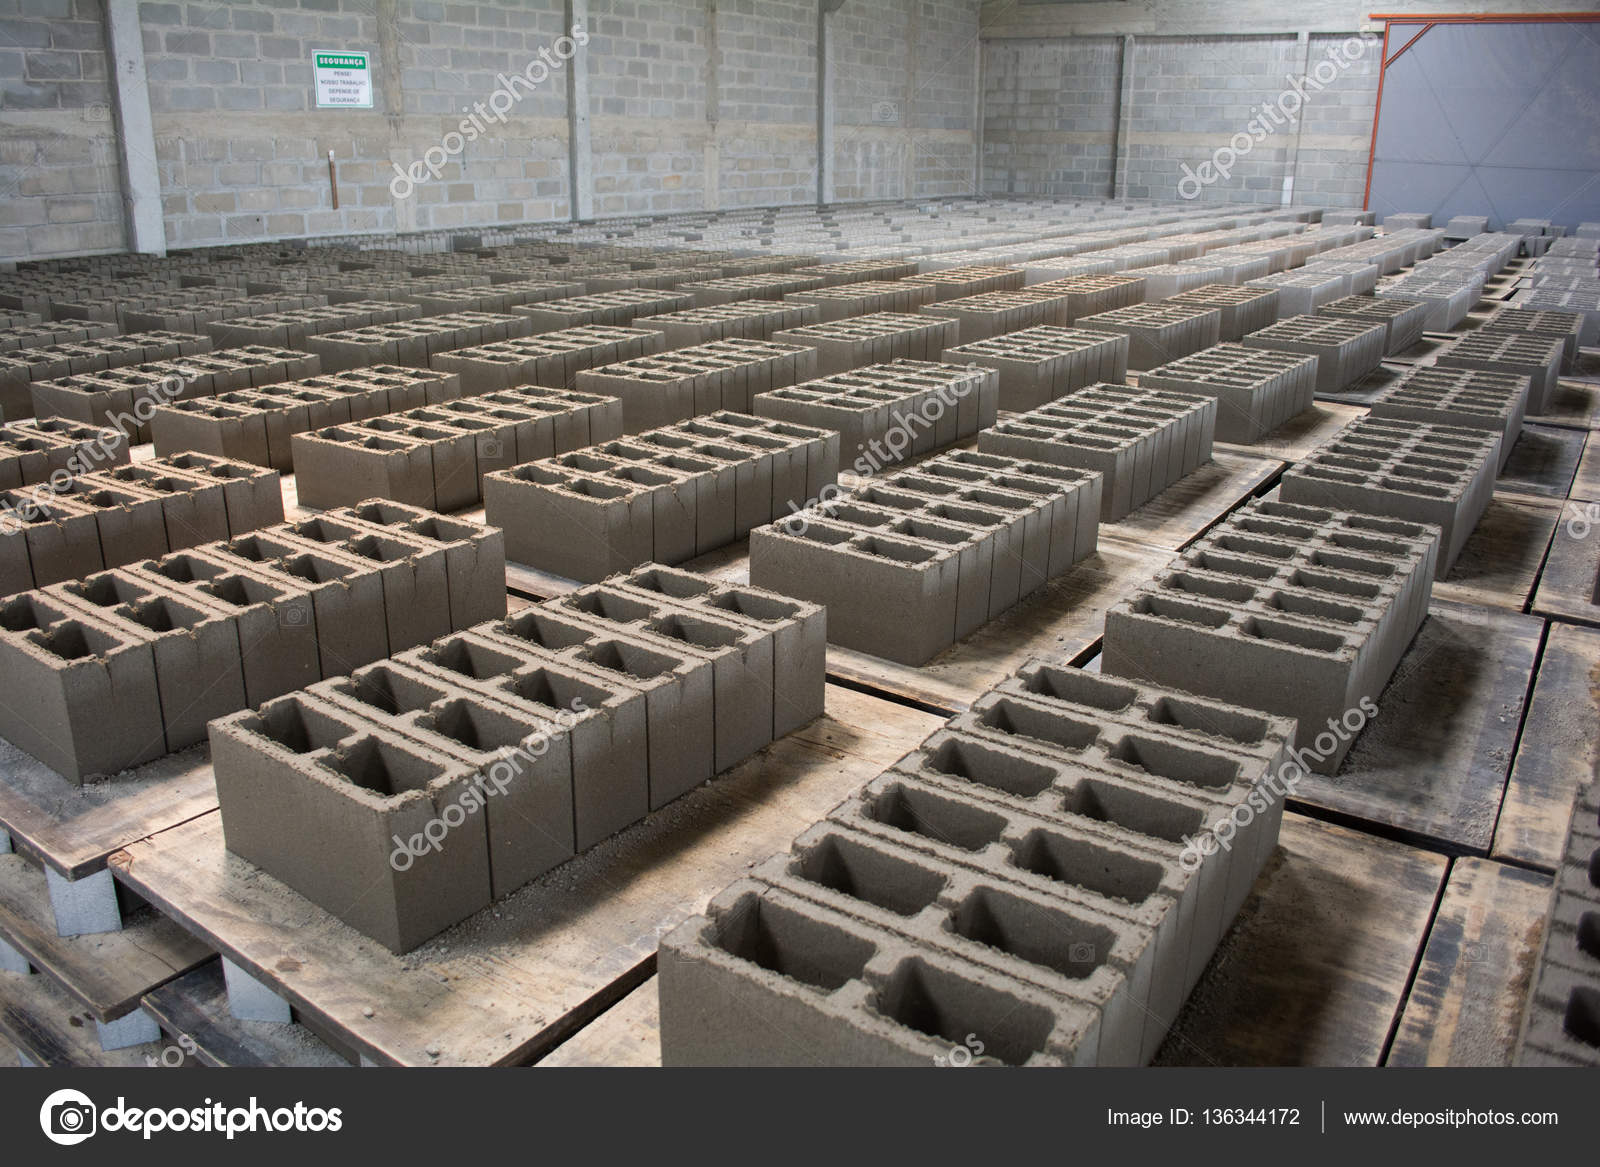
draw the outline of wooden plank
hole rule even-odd
[[[110,861],[119,878],[284,997],[319,1031],[330,1031],[376,1062],[421,1065],[480,1065],[528,1062],[644,980],[651,970],[658,938],[693,913],[754,862],[786,848],[794,836],[912,747],[941,722],[933,715],[830,686],[827,716],[783,739],[737,768],[405,956],[395,956],[224,849],[219,815],[208,815],[128,848]]]
[[[1337,775],[1309,774],[1300,780],[1292,796],[1299,802],[1406,832],[1452,851],[1486,855],[1491,844],[1542,629],[1540,619],[1518,614],[1438,602],[1377,702],[1380,712],[1359,737]]]
[[[1385,362],[1376,370],[1368,374],[1359,381],[1336,392],[1316,394],[1315,400],[1322,403],[1336,403],[1360,406],[1369,406],[1377,395],[1400,381],[1412,369],[1409,364],[1393,364]]]
[[[1331,401],[1317,401],[1311,407],[1266,436],[1259,442],[1249,445],[1217,443],[1215,448],[1227,452],[1276,459],[1286,462],[1298,462],[1323,445],[1351,422],[1367,414],[1367,408]]]
[[[1583,453],[1575,473],[1571,489],[1568,497],[1574,500],[1596,501],[1600,503],[1600,437],[1591,436],[1586,442]]]
[[[657,978],[653,976],[537,1064],[537,1068],[659,1068],[661,1064],[659,999]]]
[[[948,713],[966,708],[969,702],[1035,656],[1061,663],[1072,662],[1088,652],[1104,633],[1104,612],[1135,584],[1149,578],[1171,559],[1173,552],[1105,537],[1094,555],[1023,603],[994,619],[923,666],[916,668],[830,645],[827,656],[828,673],[836,678],[914,700]]]
[[[1510,1066],[1511,1059],[1542,936],[1552,881],[1549,876],[1471,857],[1455,860],[1386,1064],[1392,1066]]]
[[[1446,579],[1434,583],[1433,594],[1436,599],[1523,612],[1532,596],[1553,535],[1560,518],[1560,503],[1532,498],[1514,498],[1494,496]]]
[[[1600,738],[1594,730],[1600,722],[1600,631],[1556,623],[1549,626],[1534,689],[1493,840],[1492,857],[1554,871],[1559,864],[1577,789],[1600,775]]]
[[[1159,1065],[1279,1066],[1286,1065],[1377,1066],[1424,937],[1446,869],[1445,857],[1286,813],[1279,846],[1155,1059]]]
[[[1580,374],[1561,377],[1546,403],[1546,410],[1541,414],[1529,414],[1527,421],[1547,425],[1589,430],[1600,429],[1600,383],[1594,374],[1600,373],[1600,356],[1594,355],[1596,350],[1585,350],[1579,359]]]
[[[1231,452],[1229,448],[1214,449],[1213,460],[1198,468],[1119,521],[1100,525],[1101,538],[1108,537],[1176,551],[1187,545],[1242,502],[1278,477],[1285,463],[1249,452]]]
[[[21,855],[0,855],[0,937],[22,953],[37,970],[53,978],[81,1005],[102,1021],[112,1021],[132,1011],[146,992],[213,958],[213,952],[166,917],[145,908],[127,916],[122,931],[64,938],[57,935],[44,874]]]
[[[1552,620],[1600,627],[1600,520],[1600,508],[1588,503],[1568,503],[1557,527],[1532,603],[1532,612]]]
[[[11,834],[15,845],[69,878],[79,878],[104,868],[106,856],[136,841],[214,810],[217,804],[206,745],[168,756],[109,780],[77,786],[4,740],[0,740],[0,826]]]
[[[218,1067],[348,1067],[352,1064],[300,1024],[235,1020],[229,1011],[226,986],[220,961],[214,960],[148,993],[141,1004],[193,1059],[203,1065]]]
[[[1560,500],[1568,497],[1588,433],[1584,430],[1526,423],[1496,484],[1495,495],[1527,495]]]
[[[147,1067],[147,1058],[159,1058],[161,1043],[148,1043],[110,1052],[101,1050],[93,1015],[83,1009],[48,976],[37,974],[25,976],[0,971],[0,1036],[41,1067]]]

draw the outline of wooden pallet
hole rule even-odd
[[[231,1016],[221,961],[213,960],[146,994],[142,1003],[145,1010],[201,1065],[216,1067],[348,1067],[352,1063],[300,1023],[241,1021]]]
[[[115,1021],[138,1007],[145,993],[214,958],[211,950],[166,917],[148,909],[130,913],[120,931],[64,938],[57,935],[42,872],[21,855],[0,855],[0,937],[21,953],[37,971],[53,980],[76,1002],[76,1006],[103,1022]]]
[[[1586,443],[1582,457],[1575,472],[1569,498],[1575,500],[1600,501],[1600,439],[1592,436]]]
[[[1600,722],[1600,631],[1552,622],[1548,628],[1534,688],[1490,851],[1493,858],[1553,872],[1560,862],[1577,789],[1600,775],[1600,737],[1594,730]]]
[[[1337,402],[1317,400],[1311,407],[1264,437],[1261,441],[1248,445],[1217,442],[1214,448],[1229,453],[1274,459],[1289,463],[1300,461],[1321,447],[1353,421],[1365,416],[1368,411],[1365,407]]]
[[[1567,498],[1588,436],[1589,431],[1541,424],[1526,424],[1496,482],[1495,495],[1524,495],[1558,500]]]
[[[1551,880],[1548,876],[1477,858],[1455,859],[1391,1048],[1384,1064],[1391,1066],[1501,1066],[1510,1064],[1548,907]]]
[[[111,858],[120,879],[284,998],[314,1026],[375,1063],[408,1065],[483,1065],[524,1063],[545,1052],[640,983],[652,971],[657,940],[754,863],[788,847],[791,838],[915,745],[941,722],[934,715],[830,686],[827,716],[783,739],[743,765],[405,956],[395,956],[224,849],[219,815],[208,815],[139,843]]]
[[[160,1056],[162,1044],[154,1042],[109,1052],[100,1049],[93,1014],[85,1010],[51,978],[40,974],[27,976],[0,971],[0,1037],[35,1065],[49,1067],[145,1067]]]
[[[1600,626],[1600,521],[1600,515],[1587,503],[1568,502],[1556,528],[1544,569],[1532,600],[1531,611],[1555,621]]]
[[[1380,713],[1363,731],[1336,776],[1311,773],[1299,782],[1292,796],[1296,802],[1407,834],[1441,850],[1487,855],[1513,758],[1522,711],[1541,638],[1542,621],[1534,617],[1436,601],[1427,620],[1378,701]]]
[[[1446,579],[1434,581],[1434,599],[1520,612],[1525,610],[1538,582],[1553,535],[1562,515],[1560,501],[1495,495],[1463,548]]]

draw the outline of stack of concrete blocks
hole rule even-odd
[[[1336,393],[1358,382],[1379,367],[1385,355],[1388,329],[1386,324],[1338,316],[1303,315],[1289,318],[1245,336],[1241,342],[1247,347],[1312,355],[1318,358],[1316,393]]]
[[[674,290],[687,284],[721,278],[720,267],[707,264],[698,266],[664,267],[636,270],[609,275],[599,275],[584,280],[587,292],[595,293],[619,290],[640,289]]]
[[[808,291],[787,293],[784,303],[815,305],[821,322],[837,321],[877,313],[911,313],[934,302],[934,286],[896,280],[892,281],[866,281],[834,286],[825,286]]]
[[[620,400],[625,432],[636,434],[682,420],[722,410],[749,414],[754,395],[813,378],[818,372],[817,350],[800,344],[736,339],[715,341],[662,354],[641,357],[580,372],[576,380],[579,390]]]
[[[1463,241],[1488,231],[1488,217],[1482,216],[1457,215],[1451,218],[1444,227],[1445,239],[1452,241]]]
[[[1581,316],[1584,322],[1580,342],[1581,347],[1589,347],[1600,343],[1600,293],[1533,288],[1518,293],[1514,301],[1516,306],[1523,309],[1545,311],[1557,311]],[[0,357],[0,367],[4,358]]]
[[[781,301],[791,293],[810,291],[824,286],[822,278],[802,273],[784,274],[770,273],[718,278],[679,285],[678,291],[692,296],[695,309],[752,301]]]
[[[210,737],[226,846],[394,953],[403,953],[657,810],[823,712],[825,615],[819,608],[770,593],[653,567],[468,630],[213,724]],[[428,839],[396,864],[394,840]],[[436,844],[429,829],[435,821],[450,824]]]
[[[1497,311],[1476,330],[1474,335],[1489,335],[1508,336],[1522,333],[1559,338],[1563,344],[1563,372],[1572,372],[1576,370],[1584,329],[1584,319],[1581,314],[1514,307],[1508,306]]]
[[[984,366],[998,374],[999,408],[1023,413],[1097,383],[1122,383],[1127,374],[1128,337],[1119,334],[1042,325],[995,338],[966,343],[944,350],[942,359],[948,364]]]
[[[684,311],[695,306],[694,298],[685,292],[644,289],[624,289],[518,306],[511,309],[511,314],[525,321],[533,334],[550,333],[581,326],[627,326],[637,318]]]
[[[81,374],[30,384],[29,389],[35,416],[64,418],[86,425],[111,427],[126,433],[132,441],[151,441],[150,421],[157,407],[175,401],[213,397],[217,394],[315,376],[320,370],[320,357],[302,352],[254,345],[180,358]]]
[[[278,474],[218,459],[182,456],[69,473],[69,481],[0,493],[9,522],[0,526],[0,596],[81,578],[89,574],[257,529],[284,520]]]
[[[574,297],[585,294],[586,285],[582,283],[541,280],[521,280],[513,282],[481,285],[443,291],[420,292],[409,298],[418,310],[416,314],[430,316],[469,311],[505,314],[518,306]]]
[[[1114,274],[1117,270],[1114,260],[1107,258],[1100,258],[1091,253],[1068,257],[1047,257],[1021,264],[1024,275],[1024,287],[1039,283],[1091,275]]]
[[[1277,845],[1293,725],[1284,720],[1163,688],[1114,680],[1032,661],[795,840],[790,852],[760,864],[662,941],[658,963],[663,1065],[674,1066],[1142,1065],[1150,1061]],[[1229,845],[1188,862],[1186,840],[1243,821]]]
[[[1181,263],[1155,265],[1138,269],[1138,274],[1145,282],[1145,298],[1147,302],[1166,300],[1183,292],[1188,292],[1206,285],[1223,282],[1225,275],[1223,266],[1219,264],[1208,264],[1203,261],[1186,261]]]
[[[1375,293],[1379,296],[1423,301],[1431,306],[1426,329],[1433,332],[1448,332],[1459,326],[1482,297],[1484,282],[1483,273],[1463,270],[1455,274],[1426,275],[1415,274],[1387,283]]]
[[[1542,944],[1513,1059],[1517,1066],[1600,1066],[1600,782],[1590,781],[1579,789],[1561,858],[1556,871]]]
[[[95,288],[85,295],[64,295],[51,298],[50,313],[54,320],[81,320],[115,324],[119,332],[170,330],[191,333],[203,332],[207,323],[238,317],[327,305],[324,297],[316,295],[264,295],[252,297],[208,287],[132,294]]]
[[[1513,448],[1521,434],[1532,382],[1527,375],[1441,367],[1421,367],[1411,370],[1401,381],[1381,391],[1370,403],[1369,416],[1485,430],[1498,434],[1501,439],[1498,467],[1502,472]]]
[[[1566,339],[1539,333],[1507,333],[1496,330],[1486,333],[1479,330],[1453,341],[1439,352],[1436,362],[1439,367],[1469,369],[1527,376],[1531,382],[1527,411],[1532,414],[1544,414],[1557,387],[1566,351]]]
[[[512,560],[580,582],[595,582],[646,562],[678,564],[743,538],[755,528],[804,508],[838,480],[840,435],[830,430],[729,412],[721,412],[565,455],[489,474],[483,484],[486,521],[505,530]]]
[[[1219,327],[1219,341],[1236,342],[1245,335],[1275,322],[1279,318],[1277,289],[1258,287],[1238,287],[1220,283],[1207,283],[1165,298],[1168,305],[1178,307],[1217,308],[1222,314]]]
[[[1349,296],[1372,295],[1375,291],[1380,271],[1376,265],[1366,262],[1330,260],[1315,257],[1305,266],[1305,271],[1338,275],[1344,278],[1344,295]]]
[[[999,265],[970,265],[920,273],[904,277],[900,282],[930,286],[934,288],[936,302],[993,292],[1014,291],[1023,287],[1025,278],[1023,269]]]
[[[816,376],[828,376],[894,360],[934,361],[962,335],[957,320],[911,313],[881,312],[844,320],[815,322],[772,332],[772,341],[815,349]]]
[[[1279,492],[1284,502],[1338,508],[1411,522],[1429,523],[1441,528],[1436,574],[1444,579],[1490,502],[1500,460],[1500,434],[1486,430],[1365,416],[1349,425],[1332,440],[1284,473]]]
[[[1042,285],[1016,291],[987,293],[943,301],[921,309],[924,313],[956,323],[958,339],[965,344],[1058,321],[1060,313],[1050,308],[1056,297],[1036,294]]]
[[[1070,326],[1084,317],[1144,303],[1147,296],[1143,276],[1118,273],[1065,278],[1037,283],[1025,288],[1025,292],[1045,301],[1047,305],[1047,314],[1043,323],[1059,326]],[[976,339],[963,332],[962,340]]]
[[[379,524],[348,511],[211,544],[19,595],[0,603],[0,664],[18,690],[0,709],[0,735],[74,782],[109,776],[204,740],[207,721],[447,634],[458,617],[471,624],[504,613],[503,550],[498,532],[415,512],[397,523]]]
[[[307,349],[308,337],[334,332],[411,320],[423,315],[417,305],[386,301],[356,301],[340,305],[306,308],[209,323],[198,329],[210,336],[215,344],[224,346],[255,345]]]
[[[1418,212],[1387,213],[1380,224],[1386,234],[1431,228],[1431,214]]]
[[[849,494],[750,533],[750,582],[796,595],[827,608],[829,642],[916,667],[1022,601],[1096,550],[1102,476],[1062,466],[958,451],[865,484]]]
[[[1441,537],[1436,526],[1311,505],[1252,500],[1107,611],[1101,668],[1104,675],[1150,682],[1296,719],[1295,758],[1301,768],[1335,774],[1427,614]]]
[[[118,330],[115,324],[81,321],[43,323],[34,312],[0,316],[0,320],[12,320],[0,327],[0,352],[12,352],[19,349],[31,349],[55,345],[78,343],[117,335]]]
[[[179,401],[157,408],[150,417],[151,437],[158,455],[193,450],[285,471],[293,470],[291,439],[295,434],[448,401],[461,397],[460,376],[401,366],[378,366],[201,398]]]
[[[575,387],[578,374],[583,370],[662,352],[667,347],[663,333],[646,329],[608,326],[585,326],[439,354],[429,363],[434,370],[461,375],[463,395],[472,396],[533,384],[557,389]]]
[[[481,500],[484,476],[537,458],[551,457],[623,435],[623,407],[615,398],[578,391],[528,387],[375,417],[291,435],[298,501],[305,507],[326,508],[347,505],[362,499],[383,498],[444,512],[472,507]]]
[[[1318,357],[1303,354],[1251,348],[1231,343],[1224,343],[1140,374],[1139,389],[1212,397],[1217,400],[1216,440],[1244,444],[1253,444],[1312,406],[1316,386]]]
[[[1137,304],[1083,317],[1075,322],[1077,328],[1092,330],[1118,332],[1129,337],[1128,368],[1137,371],[1147,370],[1220,343],[1222,309],[1157,302]]]
[[[1105,477],[1101,500],[1101,522],[1118,521],[1211,459],[1218,405],[1216,398],[1110,385],[1096,385],[1017,417],[1004,420],[979,434],[980,452],[1096,472]]]
[[[310,336],[305,341],[306,350],[321,355],[326,372],[388,364],[428,368],[434,356],[456,350],[476,347],[528,335],[533,329],[527,318],[513,314],[465,311]]]
[[[824,288],[867,281],[894,281],[918,274],[918,264],[915,260],[886,259],[861,259],[809,266],[805,270],[806,275],[822,278]]]
[[[1582,239],[1600,239],[1600,222],[1583,222],[1578,225],[1574,233],[1575,237]]]
[[[1376,224],[1376,211],[1358,210],[1328,209],[1323,212],[1322,224],[1326,225],[1349,224],[1372,226]]]
[[[0,420],[9,421],[35,416],[30,387],[34,383],[211,352],[213,345],[210,338],[189,334],[159,332],[118,336],[0,352]]]
[[[1333,317],[1383,325],[1385,330],[1384,354],[1391,356],[1403,352],[1422,340],[1431,307],[1424,301],[1364,295],[1352,295],[1331,302],[1317,311],[1318,316]]]
[[[777,332],[816,323],[820,317],[815,305],[790,304],[774,301],[751,300],[641,318],[636,321],[639,328],[663,333],[667,350],[684,348],[717,340],[736,339],[769,340]]]
[[[1348,294],[1349,281],[1343,274],[1322,269],[1302,269],[1265,277],[1251,281],[1244,286],[1278,290],[1279,295],[1277,304],[1279,320],[1314,313],[1320,308]]]
[[[839,432],[840,464],[870,474],[886,466],[917,457],[971,437],[995,421],[1000,400],[1000,375],[991,370],[952,363],[900,360],[836,374],[756,395],[751,403],[755,415]]]
[[[0,489],[8,490],[45,483],[57,472],[73,474],[85,468],[110,467],[127,464],[131,456],[127,436],[118,431],[102,429],[59,418],[17,420],[0,426]]]
[[[1271,274],[1272,263],[1268,256],[1255,251],[1226,248],[1208,252],[1203,259],[1187,261],[1180,265],[1215,273],[1211,280],[1205,281],[1236,286]]]

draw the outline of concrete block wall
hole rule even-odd
[[[1119,36],[1063,39],[985,42],[983,69],[983,193],[1075,198],[1108,197],[1112,189],[1122,45]]]
[[[1135,39],[1132,57],[1132,99],[1127,151],[1127,195],[1166,199],[1182,196],[1177,185],[1185,177],[1184,164],[1196,171],[1237,133],[1251,134],[1248,127],[1263,102],[1274,102],[1287,86],[1286,74],[1299,73],[1303,51],[1292,36],[1227,36],[1223,37]],[[1284,164],[1294,127],[1279,126],[1237,161],[1229,178],[1200,188],[1197,201],[1279,203]]]
[[[418,231],[568,219],[574,211],[568,168],[568,65],[561,54],[568,19],[561,0],[332,0],[202,4],[149,0],[138,5],[167,245],[184,247],[292,237]],[[814,0],[591,0],[584,22],[594,217],[812,203],[818,191],[817,13]],[[8,130],[0,141],[0,192],[15,192],[0,210],[0,257],[27,258],[119,250],[125,246],[117,131],[107,76],[103,4],[93,0],[10,0],[0,12],[0,103]],[[836,198],[840,201],[970,194],[976,138],[978,0],[895,0],[888,7],[856,1],[834,16]],[[315,109],[311,57],[318,48],[368,51],[375,94],[373,110]],[[431,149],[439,173],[411,183],[403,174]],[[543,59],[544,79],[530,86],[517,76]],[[328,172],[330,150],[337,168],[339,206],[335,210]],[[517,98],[506,106],[489,104],[508,89]]]
[[[60,253],[116,251],[123,246],[119,167],[110,106],[104,34],[99,0],[10,0],[0,6],[0,110],[5,124],[0,136],[0,256],[19,259]]]

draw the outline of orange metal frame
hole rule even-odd
[[[1384,20],[1384,34],[1363,201],[1363,210],[1369,208],[1379,120],[1386,69],[1437,24],[1545,23],[1560,22],[1588,23],[1600,22],[1600,12],[1570,12],[1540,14],[1369,14],[1369,20]],[[1422,28],[1412,36],[1391,56],[1389,50],[1392,27],[1397,24],[1423,24]]]

